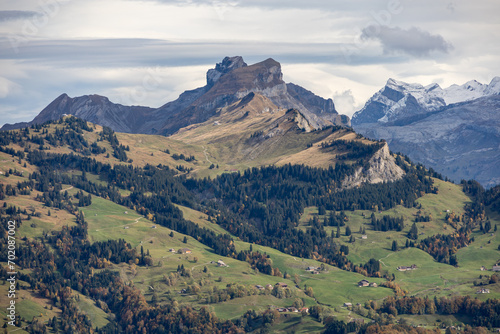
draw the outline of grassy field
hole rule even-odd
[[[349,226],[355,239],[355,243],[349,243],[350,237],[345,235],[345,227],[341,227],[341,236],[339,241],[349,246],[349,259],[355,263],[365,263],[371,258],[382,259],[391,254],[391,248],[393,241],[397,242],[399,247],[404,247],[407,240],[406,236],[410,229],[418,212],[423,216],[431,216],[432,220],[428,222],[420,222],[416,224],[419,232],[419,239],[436,234],[447,234],[454,233],[454,229],[444,221],[447,211],[462,215],[464,205],[471,200],[461,191],[461,186],[434,179],[436,187],[440,190],[438,194],[426,194],[416,201],[421,205],[421,209],[404,207],[399,205],[392,209],[380,212],[375,212],[367,210],[345,211],[348,220],[345,226]],[[400,217],[404,219],[405,228],[401,232],[395,231],[382,232],[373,230],[370,217],[373,212],[378,220],[387,215],[393,217]],[[318,209],[314,207],[307,208],[301,218],[299,228],[306,230],[308,221],[317,215],[321,222],[329,213],[324,216],[318,216]],[[337,227],[324,227],[328,234],[336,233]],[[364,229],[368,239],[362,239],[360,229]]]
[[[386,288],[358,288],[357,284],[364,276],[355,273],[347,272],[326,265],[326,270],[319,275],[312,275],[304,270],[309,266],[319,267],[321,263],[313,260],[295,258],[268,247],[253,245],[253,249],[270,255],[274,266],[294,277],[295,273],[300,277],[299,288],[295,288],[292,280],[261,274],[250,268],[249,264],[229,258],[222,259],[229,267],[218,267],[212,262],[221,259],[212,250],[189,237],[187,244],[182,243],[184,235],[174,232],[174,239],[169,236],[170,230],[161,226],[151,229],[153,223],[129,210],[126,215],[124,208],[106,200],[95,198],[91,206],[84,208],[86,219],[89,223],[89,235],[92,240],[104,240],[111,232],[115,238],[123,238],[139,249],[141,246],[152,255],[155,265],[148,268],[124,264],[113,267],[120,272],[123,279],[130,282],[144,293],[147,299],[151,298],[155,291],[160,301],[175,298],[179,303],[202,306],[204,298],[215,285],[221,290],[228,284],[240,284],[250,288],[256,285],[276,284],[278,282],[285,282],[293,287],[294,298],[302,298],[310,306],[321,303],[338,309],[337,315],[341,318],[344,311],[341,307],[344,302],[363,303],[366,299],[379,300],[394,293]],[[248,309],[263,311],[272,306],[291,306],[294,299],[278,299],[272,296],[254,295],[209,305],[219,317],[231,319],[241,316]],[[208,222],[205,214],[185,207],[180,207],[186,218],[220,233],[226,232],[219,226]],[[180,278],[174,286],[164,285],[164,277],[176,271],[179,264],[191,270],[192,278]],[[201,285],[200,296],[181,294],[180,290],[192,284]],[[192,254],[184,255],[169,252],[170,248],[178,249],[186,246],[192,250]],[[250,244],[240,241],[235,241],[236,250],[248,249]],[[316,298],[310,298],[304,294],[305,287],[312,287]],[[379,284],[384,279],[372,279]],[[202,272],[206,266],[209,272]]]
[[[89,317],[92,322],[94,326],[96,326],[100,328],[103,327],[109,323],[108,316],[102,309],[96,306],[94,301],[87,297],[75,291],[75,296],[76,302],[81,312],[85,314]]]
[[[404,249],[407,234],[418,210],[414,208],[405,208],[399,205],[396,208],[381,212],[376,212],[375,217],[380,218],[385,215],[404,218],[405,224],[404,230],[400,232],[395,231],[383,232],[373,231],[370,220],[372,211],[363,211],[345,212],[349,220],[346,225],[350,227],[356,240],[353,244],[348,242],[350,237],[345,236],[345,227],[341,228],[341,239],[336,239],[349,246],[349,259],[355,263],[363,263],[372,258],[380,260],[382,272],[395,275],[397,283],[411,294],[423,296],[427,295],[436,296],[470,295],[483,300],[490,298],[499,298],[500,284],[489,285],[490,294],[476,294],[478,288],[473,285],[474,281],[479,281],[479,275],[491,275],[491,271],[481,272],[480,267],[485,266],[488,270],[496,263],[500,261],[500,254],[498,247],[500,240],[497,232],[484,234],[476,230],[473,234],[475,241],[468,246],[458,250],[457,255],[459,268],[437,262],[428,254],[416,248]],[[416,223],[420,234],[418,239],[437,234],[449,234],[454,232],[453,228],[444,221],[447,211],[459,214],[463,213],[463,206],[471,200],[461,190],[461,186],[435,179],[435,184],[439,190],[438,194],[427,194],[417,200],[421,207],[421,215],[431,215],[432,221]],[[307,229],[307,222],[319,213],[316,207],[311,207],[306,209],[301,218],[301,223],[298,228]],[[416,263],[418,270],[401,272],[395,268],[402,265],[408,266]],[[493,225],[500,224],[499,215],[492,212],[488,212]],[[394,253],[390,247],[395,239],[400,249]],[[366,230],[367,239],[361,239],[360,227]],[[336,231],[336,227],[326,227],[327,232]],[[325,216],[319,216],[321,221]]]
[[[27,325],[27,321],[30,321],[35,318],[42,322],[46,322],[55,316],[60,316],[61,312],[59,308],[52,306],[50,301],[27,289],[29,288],[28,284],[22,281],[19,281],[21,288],[16,291],[16,311],[23,320],[22,325],[23,327]],[[0,287],[0,307],[0,328],[3,327],[7,320],[6,315],[7,307],[10,300],[11,299],[7,298],[9,285],[3,283]],[[28,333],[21,328],[15,330],[15,333]],[[6,328],[11,328],[9,332],[14,332],[13,327],[9,326]]]

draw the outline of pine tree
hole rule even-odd
[[[392,251],[397,251],[398,247],[397,242],[395,239],[392,243],[392,248],[391,246]]]
[[[415,223],[414,222],[407,236],[409,239],[416,240],[418,239],[418,229]]]

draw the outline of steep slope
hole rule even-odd
[[[137,131],[137,125],[154,109],[146,107],[136,106],[125,106],[110,102],[108,98],[97,95],[88,95],[72,98],[66,94],[62,94],[41,111],[32,121],[26,123],[8,124],[4,125],[1,130],[10,130],[20,128],[34,124],[42,124],[51,120],[56,120],[65,115],[72,115],[91,122],[97,124],[110,127],[116,131],[122,132],[133,133]]]
[[[306,108],[301,110],[308,110],[320,117],[335,124],[346,125],[350,126],[351,125],[349,117],[345,115],[340,115],[336,112],[334,104],[332,99],[326,100],[305,89],[302,87],[292,83],[287,83],[287,90],[289,94],[293,98],[298,101]]]
[[[273,59],[268,59],[259,63],[248,66],[239,55],[235,57],[226,57],[212,69],[207,72],[207,82],[205,86],[182,93],[179,98],[156,109],[146,107],[126,106],[112,103],[105,97],[94,95],[71,98],[64,94],[59,97],[51,103],[32,121],[28,124],[39,124],[45,121],[58,119],[64,114],[71,114],[96,124],[108,126],[116,131],[134,133],[170,135],[182,128],[190,125],[204,122],[215,116],[220,109],[232,104],[250,93],[257,93],[269,99],[278,107],[287,109],[292,108],[299,110],[314,128],[322,128],[332,124],[349,125],[349,117],[338,115],[331,99],[326,100],[298,86],[291,84],[287,85],[282,79],[281,65]],[[3,130],[19,128],[24,124],[4,125]]]
[[[405,173],[396,163],[394,158],[390,153],[387,143],[384,144],[370,159],[368,164],[369,168],[359,167],[354,174],[346,178],[343,183],[343,187],[348,188],[359,186],[363,183],[379,183],[398,180],[402,178]]]
[[[218,111],[216,115],[205,122],[191,125],[181,129],[169,138],[185,143],[206,148],[207,160],[227,170],[243,170],[249,167],[268,165],[302,164],[313,167],[327,168],[341,162],[356,163],[361,159],[366,159],[369,172],[363,168],[361,174],[369,174],[373,176],[358,181],[372,183],[393,181],[400,178],[404,173],[394,164],[394,160],[387,149],[384,161],[392,160],[392,164],[386,164],[381,169],[379,160],[369,161],[371,156],[350,157],[346,159],[349,150],[344,147],[337,147],[328,149],[322,148],[322,143],[341,142],[355,142],[361,145],[371,145],[376,143],[357,135],[350,129],[337,126],[331,126],[318,130],[300,110],[279,108],[268,98],[258,93],[251,92],[240,100]]]
[[[207,84],[204,89],[206,93],[202,94],[184,109],[168,104],[156,110],[154,119],[164,118],[162,129],[156,130],[157,121],[146,122],[139,132],[146,133],[150,131],[165,135],[169,135],[186,126],[204,122],[212,118],[223,108],[232,104],[251,93],[257,93],[267,98],[278,107],[287,109],[292,108],[301,111],[314,128],[321,128],[333,124],[342,124],[347,125],[349,121],[346,117],[342,118],[336,113],[332,100],[325,100],[300,87],[293,85],[292,94],[288,92],[288,86],[282,79],[281,65],[271,58],[259,63],[247,67],[240,57],[225,58],[221,64],[217,64],[216,69],[210,70],[207,74]]]
[[[447,106],[440,110],[415,118],[381,124],[364,124],[355,126],[355,130],[368,137],[387,140],[392,150],[396,152],[401,152],[409,156],[412,160],[421,162],[430,167],[456,181],[463,179],[475,179],[486,187],[490,187],[500,183],[500,150],[500,95],[493,95],[475,100]]]

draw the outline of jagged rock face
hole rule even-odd
[[[436,110],[446,105],[445,101],[434,93],[436,90],[436,85],[425,87],[418,84],[409,84],[391,79],[389,79],[386,85],[371,98],[367,102],[364,107],[353,115],[352,122],[353,126],[368,123],[384,123],[407,117],[425,113]],[[442,89],[438,86],[440,91]]]
[[[182,93],[177,100],[168,103],[156,109],[144,107],[129,107],[111,103],[107,98],[92,95],[75,98],[71,98],[64,94],[49,105],[33,122],[39,123],[45,121],[58,119],[64,114],[71,114],[97,124],[109,126],[115,131],[133,133],[170,135],[182,128],[192,124],[201,123],[215,116],[220,109],[232,104],[245,97],[250,93],[257,93],[269,99],[279,108],[299,110],[307,120],[311,127],[317,129],[333,124],[350,125],[348,116],[339,116],[331,99],[326,100],[296,85],[284,83],[280,64],[271,58],[248,67],[241,56],[225,58],[212,69],[207,72],[207,85],[199,88]],[[15,125],[5,125],[3,129],[20,127]]]
[[[387,143],[375,153],[369,161],[369,168],[367,169],[360,167],[356,170],[354,174],[347,177],[342,183],[342,188],[350,188],[359,186],[363,183],[378,183],[395,181],[401,179],[405,173],[396,163],[394,158],[390,153]]]
[[[240,99],[252,92],[259,93],[267,97],[283,93],[282,85],[284,85],[280,64],[272,59],[268,59],[264,61],[250,66],[245,66],[234,69],[220,78],[212,88],[207,93],[202,100],[208,100],[221,95],[236,95],[236,99]]]
[[[242,56],[236,56],[234,57],[225,57],[221,63],[217,63],[215,69],[209,69],[206,76],[207,78],[207,86],[213,86],[220,78],[222,76],[237,68],[246,67],[247,65],[243,60]]]
[[[425,87],[419,84],[410,84],[392,79],[388,80],[385,86],[370,98],[362,109],[356,112],[353,116],[352,122],[353,126],[369,123],[384,123],[398,121],[406,118],[410,118],[438,110],[448,105],[461,102],[470,101],[478,98],[500,94],[500,77],[494,77],[489,85],[482,84],[474,80],[468,82],[462,85],[453,85],[443,90],[437,83],[426,86]]]
[[[297,124],[298,128],[306,132],[310,132],[315,129],[313,128],[309,122],[300,112],[297,112],[295,113],[294,122]]]
[[[183,109],[178,107],[174,110],[166,110],[162,107],[162,112],[168,114],[176,114],[175,118],[170,116],[170,122],[166,123],[157,133],[166,135],[174,133],[179,129],[193,123],[202,123],[216,115],[219,110],[236,102],[252,93],[261,95],[269,99],[279,108],[299,110],[307,120],[310,127],[318,129],[333,124],[349,125],[349,117],[340,117],[334,108],[333,101],[323,99],[304,89],[299,86],[293,85],[292,90],[293,94],[288,93],[289,86],[284,82],[280,63],[270,58],[257,64],[246,66],[241,57],[225,58],[222,63],[218,64],[214,70],[209,72],[210,78],[203,94],[202,94],[181,112],[177,111]]]

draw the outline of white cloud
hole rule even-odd
[[[345,114],[351,116],[358,110],[356,103],[356,101],[353,95],[351,90],[345,90],[347,91],[339,92],[335,92],[333,96],[333,100],[337,111],[342,114]]]

